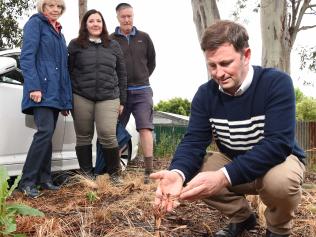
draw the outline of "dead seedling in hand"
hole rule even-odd
[[[162,198],[162,202],[157,206],[154,207],[154,211],[155,227],[155,236],[157,237],[161,237],[163,236],[160,230],[162,219],[166,214],[167,212],[167,206],[165,203],[171,203],[176,202],[177,204],[173,206],[178,206],[178,197],[173,196],[172,197],[170,193],[166,194],[163,194]],[[163,205],[164,202],[165,205]]]

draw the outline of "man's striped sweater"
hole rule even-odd
[[[221,152],[233,160],[225,166],[231,181],[232,185],[246,183],[264,175],[268,170],[284,161],[291,153],[303,161],[305,157],[303,150],[298,145],[295,139],[295,94],[291,78],[286,74],[275,69],[254,66],[254,75],[250,86],[241,96],[230,96],[220,91],[217,83],[211,80],[200,86],[192,102],[190,119],[187,131],[177,149],[169,169],[177,169],[182,171],[187,181],[193,178],[201,167],[206,150],[213,138]]]

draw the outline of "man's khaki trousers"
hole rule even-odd
[[[271,232],[279,234],[290,234],[292,226],[292,220],[294,217],[294,212],[301,200],[303,179],[305,170],[304,164],[300,162],[296,156],[290,155],[284,162],[272,168],[262,177],[258,178],[252,182],[223,189],[220,193],[204,200],[208,205],[215,208],[229,218],[231,223],[238,223],[247,219],[252,212],[248,202],[245,197],[246,194],[259,195],[262,201],[267,207],[265,211],[265,215],[267,227]],[[226,164],[231,162],[231,160],[223,154],[215,152],[210,152],[205,157],[204,163],[200,172],[207,171],[215,171],[221,168]]]

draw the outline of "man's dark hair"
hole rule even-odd
[[[122,9],[128,8],[132,8],[132,6],[128,3],[121,3],[117,5],[115,9],[116,11],[117,12]]]
[[[208,50],[213,51],[217,49],[222,45],[226,43],[232,44],[237,52],[242,52],[245,48],[249,47],[248,41],[249,37],[246,29],[241,25],[232,21],[224,20],[219,20],[207,28],[202,36],[201,45],[202,50],[204,51]]]

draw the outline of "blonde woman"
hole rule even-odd
[[[57,20],[62,15],[65,10],[65,4],[63,0],[39,0],[37,4],[38,13],[32,15],[25,25],[23,35],[23,43],[20,62],[24,78],[23,96],[22,105],[22,112],[26,114],[32,114],[38,131],[34,135],[23,169],[22,177],[18,188],[29,197],[34,198],[39,196],[40,192],[37,188],[38,186],[43,189],[56,190],[60,187],[53,184],[51,176],[52,139],[60,111],[65,117],[72,108],[72,102],[71,85],[68,71],[67,60],[67,46],[63,35],[61,32],[61,25]]]

